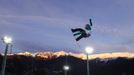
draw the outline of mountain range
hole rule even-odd
[[[67,65],[71,68],[67,71],[67,75],[86,75],[87,73],[87,68],[86,70],[87,63],[86,54],[80,53],[73,53],[69,52],[69,53],[62,51],[58,52],[40,52],[32,53],[28,52],[12,54],[8,54],[6,69],[6,75],[64,75],[65,73],[64,69],[63,71],[63,66],[66,65]],[[116,53],[111,53],[95,54],[89,55],[89,61],[90,75],[134,75],[134,55],[133,53],[123,52],[120,52]],[[0,69],[1,69],[3,54],[1,54],[0,57]]]

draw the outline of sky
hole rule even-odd
[[[70,52],[84,52],[84,48],[88,46],[90,46],[94,48],[94,53],[101,53],[122,52],[134,52],[134,34],[133,36],[134,28],[134,13],[134,8],[133,10],[134,4],[134,0],[0,0],[0,38],[1,38],[6,35],[11,36],[13,39],[13,52],[22,52],[27,51],[31,52],[44,51],[57,51],[64,50]],[[84,27],[88,22],[88,18],[92,18],[93,22],[93,29],[91,33],[91,37],[84,39],[82,39],[78,42],[76,42],[70,30],[70,28]],[[0,52],[3,52],[5,48],[5,43],[4,45],[1,39],[0,44]]]

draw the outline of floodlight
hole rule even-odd
[[[85,50],[87,54],[89,54],[93,53],[94,49],[91,47],[86,47]]]
[[[3,39],[2,39],[5,44],[11,44],[12,42],[12,38],[8,36],[4,36]]]
[[[70,70],[69,69],[69,66],[67,65],[66,65],[62,68],[66,71]]]

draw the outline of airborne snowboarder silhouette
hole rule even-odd
[[[77,36],[78,36],[76,39],[76,41],[78,41],[83,38],[87,38],[87,37],[91,36],[91,34],[86,32],[86,30],[89,31],[91,31],[92,22],[90,18],[89,20],[90,24],[86,24],[85,29],[79,28],[71,29],[72,33],[75,33],[72,35]]]

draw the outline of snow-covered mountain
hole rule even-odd
[[[65,56],[71,56],[85,60],[86,60],[86,54],[82,53],[73,53],[69,52],[69,53],[64,51],[52,52],[46,51],[48,52],[37,52],[33,53],[29,52],[18,53],[12,54],[8,54],[8,56],[15,56],[13,55],[22,56],[27,56],[36,58],[45,59],[52,59],[57,58],[63,56],[67,55]],[[107,53],[97,54],[93,54],[89,55],[89,59],[94,59],[99,58],[103,60],[104,59],[112,59],[110,58],[114,59],[120,57],[130,58],[134,58],[134,53],[124,52],[117,52],[113,53]]]

